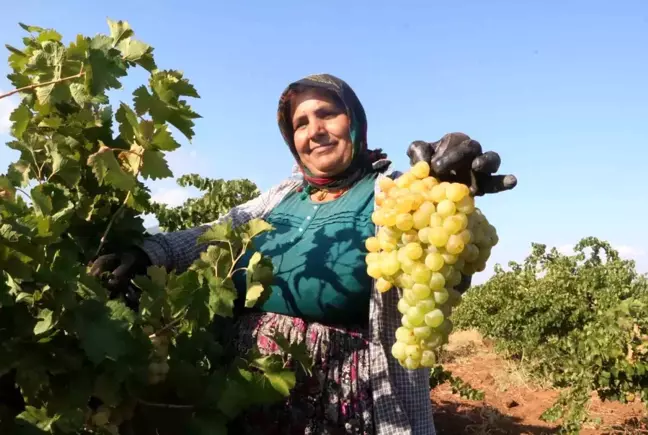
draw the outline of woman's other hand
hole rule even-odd
[[[430,164],[432,174],[443,181],[458,182],[469,186],[473,195],[478,196],[496,193],[513,189],[518,184],[515,175],[494,175],[499,169],[501,161],[499,154],[492,151],[482,152],[481,144],[462,133],[448,133],[436,142],[414,141],[409,146],[407,152],[411,165],[423,160]]]
[[[108,254],[100,256],[91,264],[90,275],[98,277],[106,273],[108,276],[104,283],[110,292],[112,297],[120,295],[124,296],[128,305],[136,304],[139,297],[130,285],[132,279],[137,275],[145,275],[148,267],[152,264],[146,253],[138,248],[135,248],[120,254]]]

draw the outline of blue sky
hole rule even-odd
[[[278,95],[289,82],[309,73],[328,72],[342,77],[356,90],[368,113],[370,146],[384,148],[399,168],[406,168],[405,148],[414,139],[436,140],[446,132],[463,131],[503,156],[502,171],[517,174],[520,185],[512,192],[480,199],[479,205],[499,231],[501,242],[494,252],[492,263],[524,258],[532,241],[566,248],[587,235],[608,240],[637,261],[641,270],[648,271],[648,249],[646,175],[642,175],[648,160],[648,3],[644,0],[514,0],[404,1],[399,4],[384,1],[262,2],[113,0],[109,2],[23,0],[5,3],[0,19],[1,42],[18,45],[23,34],[17,21],[58,29],[68,41],[77,34],[107,33],[106,17],[130,21],[138,38],[154,46],[159,66],[183,70],[202,96],[193,105],[204,118],[197,123],[195,141],[169,156],[176,176],[192,171],[209,177],[250,178],[265,190],[288,175],[293,161],[276,127],[275,114]],[[171,179],[150,185],[157,199],[179,202],[188,194],[177,189]],[[0,101],[0,140],[6,141],[6,116],[12,102]],[[8,90],[7,67],[0,62],[0,89]],[[0,166],[4,167],[14,154],[0,148]]]

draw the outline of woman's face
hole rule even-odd
[[[302,162],[315,177],[328,177],[336,175],[345,170],[351,162],[353,154],[353,147],[350,135],[350,120],[344,108],[339,106],[327,93],[315,89],[302,92],[293,97],[292,104],[292,125],[294,133],[294,142],[298,155]]]

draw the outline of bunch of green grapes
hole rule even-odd
[[[462,275],[470,275],[484,270],[492,248],[499,241],[496,230],[476,206],[468,187],[459,183],[440,182],[430,175],[430,166],[425,162],[419,162],[397,179],[383,178],[380,183],[381,192],[376,196],[376,208],[371,218],[379,229],[376,236],[366,239],[368,275],[375,279],[378,291],[385,292],[396,286],[403,290],[403,295],[398,304],[398,309],[402,315],[402,326],[395,331],[397,340],[392,349],[392,354],[405,368],[433,367],[436,363],[436,352],[447,340],[453,326],[449,318],[453,306],[459,303],[461,296],[454,288],[462,281]]]
[[[151,326],[147,326],[143,328],[144,333],[150,337],[153,346],[153,350],[150,359],[148,370],[148,380],[149,384],[154,385],[164,381],[169,370],[168,355],[169,337],[163,334],[155,334]]]

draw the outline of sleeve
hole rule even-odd
[[[291,181],[286,181],[257,197],[245,203],[235,207],[215,221],[210,223],[189,229],[169,233],[157,234],[145,240],[139,247],[149,256],[152,264],[163,266],[170,270],[184,271],[194,262],[207,247],[207,245],[198,245],[197,240],[203,233],[213,225],[229,219],[234,227],[242,225],[253,219],[264,217],[268,210],[283,197],[282,193],[291,185]]]

